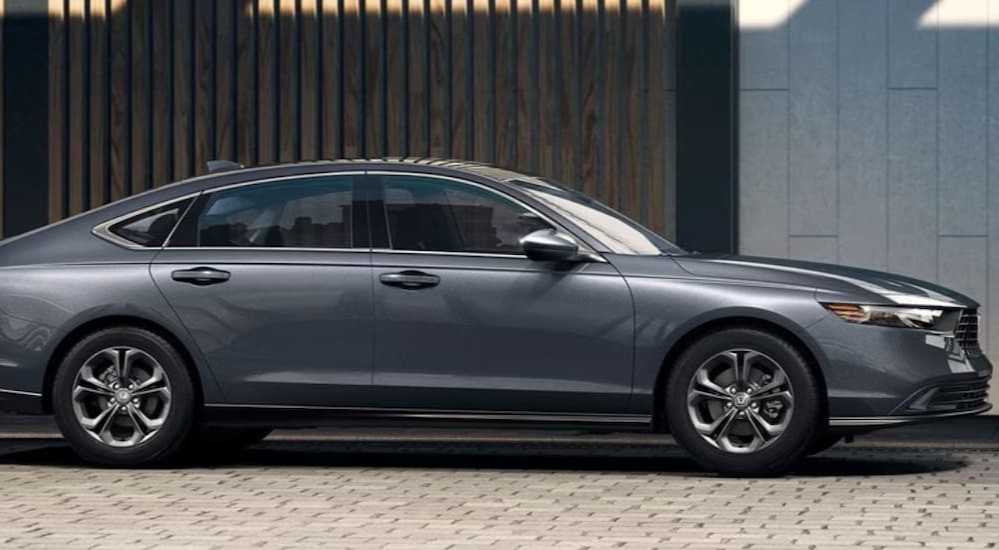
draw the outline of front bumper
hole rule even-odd
[[[851,324],[831,315],[808,328],[824,354],[823,375],[827,386],[830,427],[845,429],[875,428],[983,413],[991,408],[988,402],[988,385],[993,369],[991,363],[979,350],[967,355],[953,335],[914,330]]]

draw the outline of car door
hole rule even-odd
[[[529,260],[518,246],[520,237],[551,224],[537,213],[493,189],[465,181],[417,174],[371,173],[369,187],[378,195],[368,204],[372,222],[375,331],[373,391],[376,404],[389,407],[458,410],[618,413],[626,410],[631,390],[633,342],[633,308],[626,282],[608,262],[594,261],[560,265]]]
[[[370,252],[365,208],[356,208],[354,192],[357,174],[337,174],[271,180],[205,192],[193,205],[151,267],[152,277],[193,337],[231,404],[322,406],[360,406],[368,403],[371,377],[373,333]]]

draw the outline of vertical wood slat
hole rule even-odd
[[[109,35],[106,22],[106,2],[90,2],[88,33],[89,37],[90,70],[89,79],[89,129],[89,150],[87,154],[90,167],[89,180],[89,188],[90,206],[99,206],[109,201],[105,193],[109,160],[108,151],[108,127],[109,114],[107,108],[107,79],[105,75],[109,74],[108,59],[109,61],[108,40]]]
[[[384,154],[388,156],[404,156],[408,151],[407,111],[408,99],[406,91],[408,65],[405,61],[409,44],[405,40],[404,8],[408,8],[408,3],[405,7],[401,0],[382,0],[385,11],[384,16],[386,20],[384,27],[386,33],[383,44],[384,50],[385,78],[384,87],[385,107],[384,112],[386,137],[386,150]]]
[[[298,16],[296,8],[296,0],[279,0],[276,14],[278,38],[277,43],[277,58],[278,108],[277,112],[279,132],[278,136],[279,144],[278,160],[283,163],[299,159],[300,146],[299,88],[298,39]]]
[[[449,93],[450,84],[448,70],[448,63],[445,40],[447,30],[445,22],[445,0],[430,0],[429,10],[427,14],[429,31],[429,58],[430,78],[428,82],[426,91],[430,107],[429,115],[430,141],[430,155],[434,157],[448,157],[449,133],[445,131],[445,111],[447,107],[445,100]]]
[[[126,196],[129,189],[130,170],[131,130],[128,120],[131,108],[130,51],[129,35],[130,31],[129,22],[126,17],[127,7],[125,0],[112,0],[109,5],[112,20],[108,23],[110,30],[110,64],[109,87],[110,102],[109,132],[110,164],[109,169],[110,185],[110,200],[116,200]]]
[[[50,24],[49,216],[52,220],[152,186],[204,172],[205,160],[230,157],[249,166],[304,159],[368,156],[427,155],[488,161],[560,178],[646,222],[660,233],[671,234],[673,212],[674,26],[671,0],[220,0],[50,0]]]
[[[364,106],[361,83],[364,77],[364,47],[360,30],[362,22],[361,12],[363,0],[340,0],[342,4],[342,62],[342,119],[343,153],[346,157],[356,157],[362,154],[364,138],[364,134],[362,125]]]
[[[236,94],[236,124],[238,128],[236,148],[236,161],[250,167],[258,163],[258,122],[257,109],[260,86],[258,75],[259,70],[257,51],[258,36],[256,31],[258,7],[254,1],[236,0],[239,10],[238,15],[236,46],[237,50],[237,72],[240,81],[235,84]]]
[[[342,20],[339,0],[321,0],[320,30],[321,36],[320,58],[322,89],[322,97],[320,101],[322,108],[322,140],[323,144],[322,157],[329,159],[342,157],[342,108],[341,101],[342,87],[341,68],[343,44],[341,33]]]
[[[236,44],[236,23],[240,2],[236,0],[218,0],[215,4],[215,99],[213,109],[215,132],[215,148],[211,153],[212,159],[225,159],[234,160],[237,154],[235,133],[236,129],[236,102],[235,91],[239,77]]]
[[[130,52],[130,75],[131,79],[130,90],[130,111],[126,117],[129,123],[130,143],[130,172],[125,185],[125,193],[130,194],[142,191],[150,187],[150,175],[149,141],[151,137],[149,130],[151,118],[151,68],[146,59],[151,43],[151,37],[147,30],[149,2],[131,1],[127,10],[130,28],[128,40]]]
[[[86,148],[87,140],[85,135],[87,131],[85,117],[89,111],[89,105],[85,103],[87,93],[85,63],[88,59],[84,50],[87,39],[86,35],[85,12],[86,4],[85,0],[70,0],[67,25],[70,56],[68,69],[69,87],[72,91],[69,95],[69,150],[66,154],[69,168],[69,215],[76,214],[84,210],[84,189],[87,179],[85,173],[87,159],[90,153]]]
[[[321,83],[318,55],[319,50],[318,17],[318,9],[317,0],[300,0],[299,27],[300,40],[298,44],[299,68],[299,79],[300,123],[299,136],[300,150],[298,159],[313,160],[322,158],[320,129]]]
[[[257,91],[257,158],[259,164],[270,164],[278,161],[278,114],[277,110],[278,92],[278,83],[277,64],[278,50],[275,37],[278,25],[275,0],[256,0],[256,7],[258,16],[256,29],[258,42],[257,53],[258,72]]]
[[[48,70],[48,103],[49,107],[48,122],[48,158],[49,162],[48,191],[48,222],[55,222],[64,216],[62,207],[63,199],[65,156],[64,144],[65,140],[64,118],[65,75],[65,17],[63,0],[48,0],[49,33],[48,42],[49,65]],[[3,104],[0,100],[0,110]],[[4,132],[0,132],[1,139]]]
[[[168,183],[172,175],[169,155],[171,140],[170,118],[171,106],[172,73],[169,63],[165,62],[172,47],[169,23],[169,4],[165,2],[152,2],[150,7],[152,23],[152,35],[150,39],[151,56],[153,60],[151,69],[152,81],[150,103],[152,115],[152,125],[150,129],[151,171],[151,186],[158,186]]]

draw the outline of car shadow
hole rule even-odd
[[[600,472],[605,473],[623,472],[683,476],[715,476],[700,469],[674,445],[615,446],[598,444],[490,442],[460,443],[419,441],[361,442],[269,441],[226,457],[203,458],[186,462],[181,467],[186,469],[339,468],[399,468]],[[844,447],[801,460],[786,477],[858,477],[927,474],[957,470],[967,466],[967,461],[947,450],[932,449],[877,449]],[[61,440],[0,440],[0,464],[65,468],[87,467]]]

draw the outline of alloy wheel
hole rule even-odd
[[[160,363],[149,354],[135,347],[118,346],[104,349],[91,356],[80,368],[74,380],[72,399],[76,420],[90,436],[109,446],[120,448],[136,446],[154,437],[169,416],[171,405],[171,386],[169,378]]]
[[[752,453],[772,445],[785,431],[793,414],[794,404],[794,393],[789,379],[783,368],[774,360],[766,355],[750,349],[731,349],[712,356],[698,367],[689,384],[687,395],[687,411],[693,426],[703,439],[716,448],[733,453]]]

